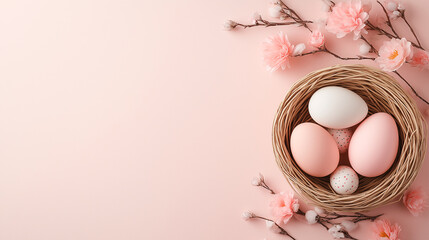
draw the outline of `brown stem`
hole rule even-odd
[[[343,234],[344,232],[345,237],[349,239],[355,240],[359,240],[353,237],[346,231],[342,231]]]
[[[399,77],[410,87],[414,94],[424,102],[429,105],[429,102],[419,95],[415,90],[405,78],[396,71],[392,71]]]
[[[285,8],[285,9],[290,11],[292,13],[289,16],[294,20],[298,22],[305,22],[302,18],[298,15],[296,11],[291,8],[284,3],[283,0],[279,0],[280,5]],[[309,26],[305,23],[302,25],[311,32],[313,31],[308,27]]]
[[[260,185],[258,185],[268,190],[268,192],[269,190],[271,194],[275,194],[275,192],[263,181],[265,180],[262,180]]]
[[[289,25],[300,24],[300,25],[304,24],[303,22],[299,22],[295,21],[291,22],[272,22],[265,20],[258,20],[253,24],[246,24],[236,23],[236,26],[239,26],[244,28],[248,28],[260,26],[268,27],[275,26],[280,26]],[[310,21],[306,21],[304,22],[311,23],[311,21]]]
[[[396,38],[400,38],[396,31],[395,30],[392,24],[389,16],[386,9],[385,8],[381,2],[377,0],[377,2],[382,8],[384,12],[387,19],[386,24],[387,22],[388,27],[389,26]]]
[[[401,17],[405,22],[411,31],[415,38],[417,42],[418,47],[417,45],[417,47],[423,50],[424,50],[415,32],[407,20],[405,16],[405,11],[404,9],[401,13]]]
[[[378,52],[377,50],[365,37],[361,35],[361,39],[365,41],[371,48],[371,52],[376,53],[378,56]]]
[[[285,235],[289,237],[293,240],[297,240],[292,236],[283,228],[274,221],[270,219],[260,216],[256,215],[255,215],[253,216],[252,217],[252,218],[256,218],[272,222],[276,225],[275,226],[279,228],[280,230],[280,234]]]
[[[375,60],[375,58],[369,57],[360,56],[354,57],[342,57],[331,51],[324,46],[324,47],[321,48],[317,50],[305,53],[295,56],[296,57],[304,56],[313,54],[321,52],[325,52],[339,59],[344,60]]]

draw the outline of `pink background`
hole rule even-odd
[[[268,36],[282,29],[295,44],[306,39],[307,32],[294,26],[275,28],[262,28],[233,32],[222,31],[222,23],[229,18],[248,23],[254,11],[258,10],[266,17],[268,0],[181,1],[93,0],[29,0],[25,1],[3,1],[0,10],[0,114],[0,240],[122,239],[286,239],[268,231],[261,221],[244,222],[240,216],[242,211],[251,210],[268,217],[269,194],[250,185],[250,179],[261,171],[276,191],[290,189],[274,162],[271,144],[271,127],[275,112],[291,84],[311,71],[343,62],[324,54],[292,60],[292,70],[271,74],[266,72],[261,59],[261,42]],[[403,226],[402,239],[423,240],[429,235],[429,213],[413,218],[401,204],[395,204],[377,210],[372,213],[386,213],[387,218]],[[414,25],[425,47],[429,49],[429,33],[427,29],[429,1],[408,1],[409,21]],[[330,239],[328,233],[319,226],[311,226],[293,219],[286,228],[298,239]],[[429,72],[404,67],[401,71],[425,98],[429,100]],[[321,17],[322,0],[287,1],[309,19]],[[348,38],[339,42],[329,34],[328,40],[332,49],[351,56],[357,53],[357,44]],[[415,184],[429,192],[429,162],[425,161]],[[360,239],[368,239],[370,224],[363,224],[353,234]],[[428,107],[417,101],[421,110],[426,111]],[[411,36],[400,26],[399,31]],[[374,3],[375,13],[380,8]]]

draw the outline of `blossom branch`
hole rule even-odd
[[[270,222],[276,226],[279,230],[279,234],[285,235],[292,239],[293,240],[297,240],[291,235],[282,227],[273,220],[265,217],[259,216],[251,212],[244,212],[242,215],[242,218],[243,216],[244,220],[255,219],[259,219],[264,220]]]
[[[401,13],[401,17],[405,22],[414,36],[417,42],[417,45],[419,46],[415,46],[423,50],[425,49],[422,47],[420,42],[415,32],[407,20],[405,16],[405,10],[402,10]]]
[[[309,55],[315,54],[320,52],[324,52],[329,54],[339,59],[344,60],[375,60],[375,58],[371,57],[358,56],[356,57],[344,57],[340,56],[337,54],[331,51],[324,46],[324,47],[321,48],[317,50],[305,53],[298,55],[294,56],[297,57]]]
[[[286,10],[285,13],[295,21],[298,22],[304,22],[304,20],[298,15],[296,11],[291,8],[284,3],[283,0],[278,0],[279,4]],[[307,28],[311,33],[312,31],[305,22],[303,25],[303,27]],[[291,14],[287,14],[287,11],[291,12],[289,13]]]
[[[378,56],[378,52],[377,50],[365,37],[361,35],[361,36],[360,38],[368,44],[371,48],[370,52],[376,53]]]
[[[275,194],[275,193],[266,183],[264,177],[261,173],[259,173],[259,177],[254,177],[256,178],[252,179],[252,185],[262,187],[267,190],[270,191],[271,194]]]
[[[377,2],[381,7],[383,9],[383,13],[384,12],[387,19],[386,24],[387,22],[388,28],[389,26],[395,36],[396,38],[400,38],[396,31],[395,30],[392,24],[389,16],[387,11],[384,6],[381,2],[377,0]]]
[[[256,21],[252,24],[244,24],[236,22],[234,28],[237,27],[248,28],[260,26],[268,27],[275,26],[295,25],[293,24],[301,25],[307,23],[311,23],[311,21],[302,21],[304,22],[299,21],[281,22],[272,22],[265,20],[261,19],[259,20],[254,20]]]
[[[398,71],[392,71],[399,77],[410,87],[414,94],[424,102],[429,105],[429,102],[419,95],[416,91],[406,79],[400,74],[399,73]]]

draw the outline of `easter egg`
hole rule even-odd
[[[347,128],[355,125],[362,121],[366,116],[368,112],[368,107],[365,101],[356,93],[348,89],[336,86],[328,86],[318,90],[311,96],[308,107],[309,112],[314,121],[323,126],[328,128],[339,129]]]
[[[332,188],[336,193],[344,195],[346,194],[350,194],[354,193],[357,189],[359,184],[359,180],[358,176],[355,171],[351,168],[347,166],[341,165],[331,174],[330,179],[330,183]]]
[[[334,139],[336,142],[340,153],[343,153],[347,152],[349,145],[353,132],[350,127],[345,129],[327,129],[327,130],[334,138]]]
[[[384,112],[380,112],[372,115],[366,119],[358,126],[353,135],[350,142],[348,153],[350,163],[354,170],[361,175],[368,177],[376,177],[386,172],[391,167],[395,160],[398,150],[399,141],[398,128],[392,116]]]
[[[339,162],[339,151],[336,143],[333,137],[322,127],[314,123],[301,123],[293,129],[290,139],[290,145],[292,154],[295,161],[300,168],[309,175],[317,177],[323,177],[328,175],[335,170]]]

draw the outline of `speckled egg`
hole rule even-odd
[[[340,153],[344,153],[347,152],[353,132],[351,128],[347,128],[345,129],[327,129],[329,133],[333,136],[338,146],[338,148]]]
[[[359,184],[359,179],[357,174],[352,168],[347,166],[341,165],[331,174],[330,179],[330,183],[335,192],[339,194],[346,195],[354,193],[357,189]]]

